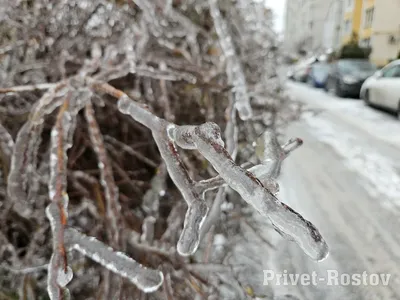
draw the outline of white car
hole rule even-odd
[[[364,100],[368,105],[374,106],[378,106],[396,112],[400,120],[400,59],[392,62],[386,66],[382,69],[378,71],[372,76],[366,80],[362,86],[360,94],[360,98]]]

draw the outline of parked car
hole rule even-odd
[[[371,77],[366,80],[361,89],[360,96],[367,104],[380,107],[396,112],[400,120],[400,59],[392,62],[386,66],[382,69],[378,71]]]
[[[331,68],[325,84],[325,90],[331,92],[337,96],[341,97],[345,97],[349,96],[358,97],[360,93],[361,87],[364,82],[367,78],[371,76],[377,71],[377,67],[365,59],[341,59],[336,61],[331,64]]]
[[[294,80],[300,82],[306,83],[308,79],[309,74],[311,70],[311,65],[303,65],[295,70],[293,76]]]
[[[309,73],[307,82],[312,86],[318,88],[323,88],[325,85],[330,69],[330,65],[326,63],[320,63],[315,63],[311,65],[311,69]]]
[[[296,64],[291,71],[290,78],[288,75],[289,79],[290,79],[300,82],[306,83],[310,74],[312,65],[318,62],[318,59],[315,57],[311,57]]]

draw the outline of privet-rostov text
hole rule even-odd
[[[330,285],[335,286],[343,285],[341,286],[351,285],[356,286],[365,285],[370,285],[374,286],[381,285],[387,286],[390,280],[391,274],[368,273],[365,271],[361,273],[355,273],[351,274],[345,273],[340,273],[336,270],[327,270],[325,274],[320,274],[314,271],[311,273],[289,273],[286,269],[281,273],[276,273],[271,270],[264,270],[264,285],[301,285],[305,286],[310,285]]]

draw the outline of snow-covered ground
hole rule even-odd
[[[400,133],[400,122],[395,116],[387,113],[367,106],[363,101],[359,99],[339,98],[327,93],[320,89],[314,89],[302,84],[298,84],[288,81],[287,86],[291,94],[298,100],[309,105],[310,107],[323,109],[335,115],[343,120],[343,121],[352,125],[375,137],[400,148]]]
[[[400,121],[390,114],[369,108],[359,99],[340,99],[304,85],[289,83],[288,90],[295,99],[304,103],[311,109],[315,109],[318,113],[306,113],[301,120],[291,125],[287,131],[287,135],[301,137],[304,141],[304,146],[294,152],[284,163],[279,198],[290,205],[318,227],[330,246],[330,256],[324,262],[316,263],[307,258],[296,245],[274,236],[280,250],[270,261],[275,272],[302,273],[316,272],[323,275],[328,270],[338,270],[339,274],[374,273],[385,273],[391,274],[389,285],[343,286],[338,287],[325,284],[302,286],[282,286],[276,287],[282,292],[289,291],[299,295],[301,299],[381,300],[400,299],[400,201]]]

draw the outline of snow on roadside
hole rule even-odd
[[[342,129],[336,125],[319,117],[305,116],[304,120],[310,127],[310,133],[314,135],[321,141],[332,146],[337,153],[344,158],[345,165],[350,169],[358,173],[363,181],[363,186],[372,197],[383,200],[381,203],[386,207],[390,209],[395,207],[400,208],[400,175],[395,166],[394,162],[377,152],[372,147],[364,146],[360,146],[357,137]]]
[[[393,116],[385,112],[366,106],[363,100],[358,99],[338,98],[323,91],[311,88],[305,85],[294,83],[289,83],[287,86],[290,94],[296,99],[312,107],[316,107],[328,110],[333,114],[339,117],[345,121],[370,134],[395,146],[400,148],[400,134],[395,134],[396,132],[400,132],[400,122]]]

